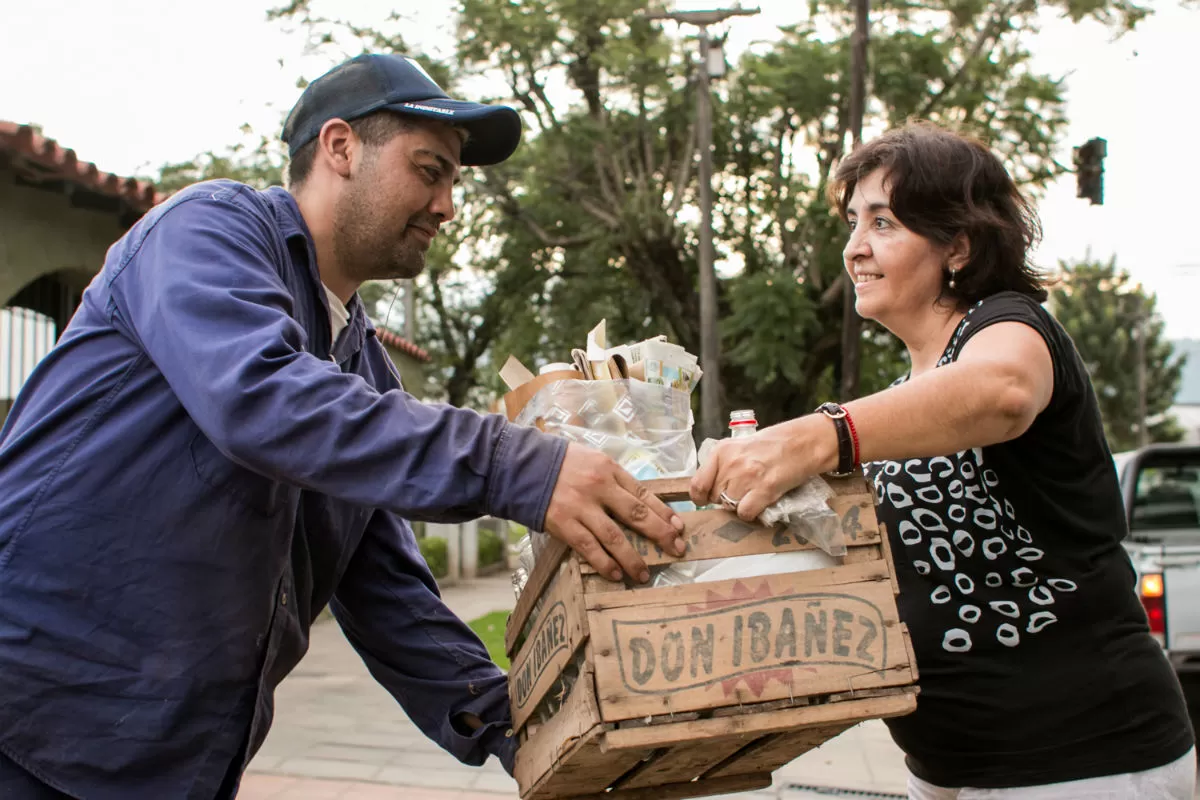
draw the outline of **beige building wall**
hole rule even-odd
[[[0,307],[6,305],[21,289],[43,275],[59,273],[76,293],[81,293],[103,262],[107,250],[124,232],[116,214],[71,207],[69,197],[64,193],[17,185],[12,171],[0,169]]]

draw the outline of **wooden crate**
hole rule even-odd
[[[908,714],[915,709],[917,672],[906,627],[899,621],[895,600],[897,590],[887,538],[874,513],[874,494],[862,478],[828,479],[837,496],[829,503],[839,515],[849,550],[837,566],[778,575],[656,588],[633,588],[607,580],[557,541],[546,547],[509,621],[505,644],[512,662],[509,677],[514,729],[520,742],[515,771],[523,800],[602,797],[606,800],[669,800],[769,787],[771,772],[863,720]],[[811,545],[780,530],[751,525],[720,509],[683,513],[689,552],[682,559],[665,554],[644,538],[627,532],[650,567],[680,561],[812,549]],[[686,498],[687,480],[647,481],[653,492],[668,500]],[[579,670],[572,689],[564,693],[557,678],[574,664]],[[553,689],[558,711],[533,713]]]

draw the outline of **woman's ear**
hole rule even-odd
[[[951,243],[947,258],[947,268],[956,272],[962,270],[970,260],[970,243],[969,239],[965,233],[959,233]]]

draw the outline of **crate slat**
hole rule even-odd
[[[569,547],[558,539],[551,539],[541,554],[507,622],[505,638],[505,650],[510,659],[514,658],[515,646],[538,600],[558,571],[559,566],[570,553]]]
[[[559,573],[552,583],[528,639],[528,646],[524,647],[510,668],[510,697],[514,727],[519,727],[524,724],[564,669],[573,659],[588,635],[586,612],[583,603],[583,589],[579,570],[568,560],[560,565]]]
[[[685,783],[705,774],[745,746],[745,740],[739,737],[724,741],[707,743],[703,748],[690,743],[677,745],[656,756],[640,769],[617,784],[618,789],[643,788],[675,783]]]
[[[762,737],[737,754],[737,758],[732,758],[707,773],[705,777],[724,777],[732,775],[770,773],[842,733],[853,725],[849,723],[839,723],[832,725],[815,727],[791,734],[783,733]]]
[[[648,605],[682,608],[707,602],[713,587],[723,582],[687,584],[661,588],[644,588],[605,593],[586,598],[588,612],[594,612],[618,608]],[[813,570],[804,572],[744,579],[732,579],[746,583],[768,580],[787,580],[797,588],[826,587],[874,581],[888,582],[890,572],[885,562],[879,559],[871,561]]]
[[[815,550],[820,549],[802,537],[797,536],[781,526],[771,527],[745,522],[723,510],[711,509],[686,513],[682,536],[688,545],[685,556],[675,556],[664,551],[654,542],[628,529],[623,529],[627,539],[649,567],[682,562],[747,555]],[[880,532],[871,499],[860,495],[838,495],[828,503],[838,515],[848,548],[880,544]],[[582,566],[586,575],[595,572],[587,563]]]
[[[803,585],[800,579],[810,572],[707,583],[707,599],[686,607],[653,605],[617,608],[588,615],[596,661],[596,684],[602,718],[609,721],[909,683],[912,679],[908,649],[903,642],[890,584],[885,581],[859,582],[836,587]]]
[[[916,692],[906,687],[895,689],[893,694],[756,713],[749,706],[744,714],[638,728],[609,730],[604,734],[605,745],[610,752],[619,750],[661,748],[690,742],[700,746],[709,740],[738,735],[753,737],[845,722],[852,725],[870,719],[904,715],[915,709]]]
[[[772,777],[769,773],[755,775],[740,775],[693,782],[662,785],[657,787],[613,791],[582,796],[575,796],[572,800],[684,800],[695,797],[765,789],[772,785]]]

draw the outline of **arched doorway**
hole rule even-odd
[[[6,418],[14,400],[39,361],[50,352],[79,304],[82,293],[79,276],[63,271],[42,276],[29,283],[0,310],[0,424]]]

